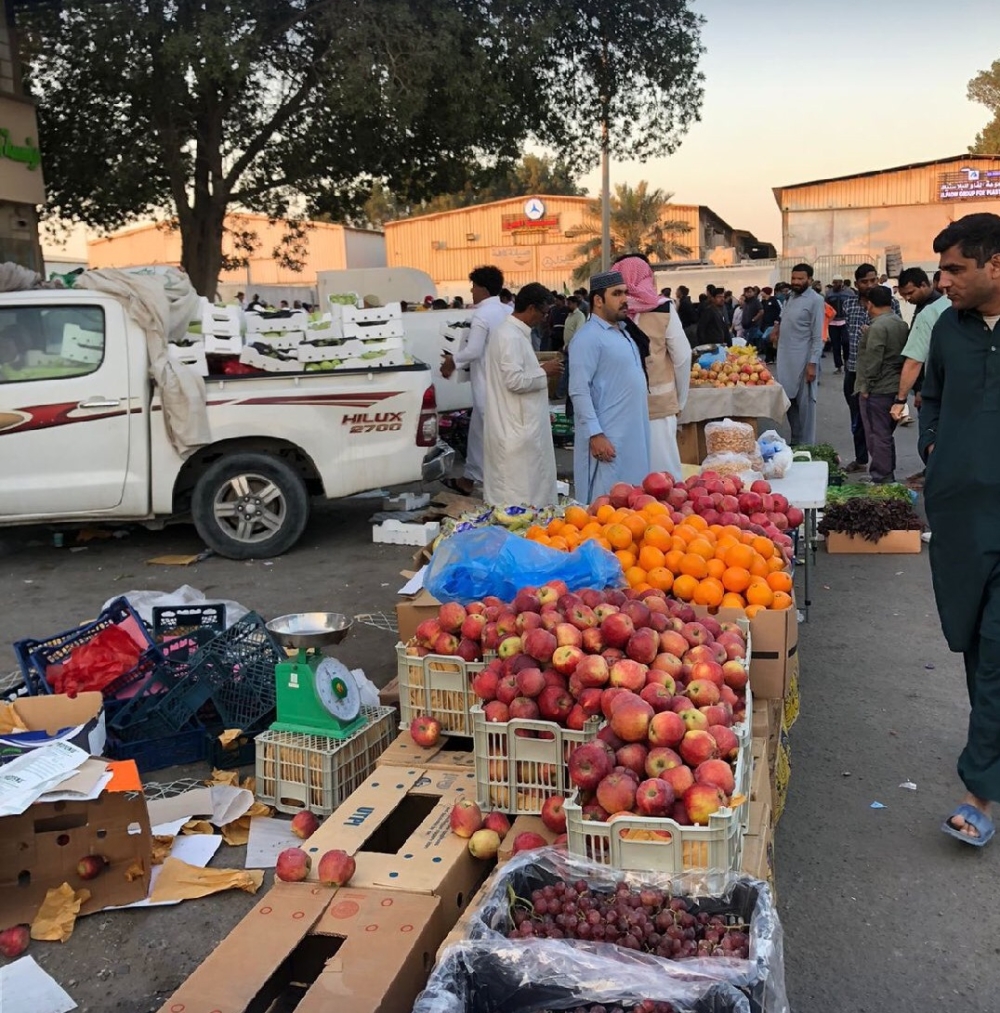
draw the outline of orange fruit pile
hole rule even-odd
[[[592,513],[582,506],[569,506],[563,517],[552,520],[547,526],[534,525],[524,534],[529,540],[564,551],[572,551],[590,539],[617,556],[629,586],[638,590],[654,588],[670,593],[673,597],[714,609],[721,607],[744,608],[750,618],[762,609],[787,609],[792,605],[792,580],[781,548],[768,538],[733,526],[710,525],[699,515],[693,514],[675,526],[667,506],[657,501],[635,510],[604,505]]]

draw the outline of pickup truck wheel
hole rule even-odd
[[[210,548],[227,558],[238,559],[271,557],[282,554],[298,541],[307,523],[310,507],[308,491],[300,474],[279,459],[253,453],[245,453],[223,457],[208,468],[197,481],[192,498],[192,517],[199,535]]]

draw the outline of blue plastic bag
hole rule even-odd
[[[465,603],[492,595],[511,602],[519,589],[558,579],[564,581],[571,591],[587,587],[602,589],[608,586],[623,586],[624,579],[619,559],[592,541],[587,541],[571,553],[551,549],[497,527],[488,527],[457,533],[442,542],[433,555],[424,578],[424,587],[441,602],[456,601]]]

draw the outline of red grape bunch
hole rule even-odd
[[[670,959],[721,957],[749,959],[750,939],[747,926],[733,917],[700,911],[694,902],[649,887],[637,891],[624,882],[619,882],[613,893],[595,893],[584,880],[570,884],[559,882],[534,890],[528,900],[517,898],[512,910],[513,926],[507,936],[512,939],[530,938],[575,939],[608,943]]]

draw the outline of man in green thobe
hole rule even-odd
[[[925,485],[926,511],[933,532],[930,553],[935,598],[944,634],[951,650],[963,653],[971,708],[966,746],[959,757],[958,772],[968,794],[941,829],[971,845],[982,846],[994,835],[990,806],[1000,798],[1000,426],[1000,215],[973,213],[953,223],[936,237],[932,248],[940,255],[941,289],[951,302],[934,327],[921,399],[919,450],[927,466]]]

